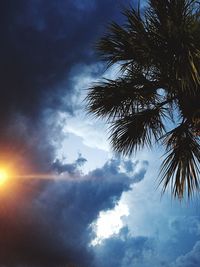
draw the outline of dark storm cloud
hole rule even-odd
[[[86,159],[79,154],[79,156],[77,160],[73,163],[69,164],[70,163],[63,164],[60,160],[56,159],[54,163],[52,165],[52,169],[56,171],[59,174],[65,173],[66,172],[71,175],[76,175],[78,170],[77,168],[83,166],[87,161],[87,159]]]
[[[179,257],[174,264],[173,267],[196,267],[200,266],[200,241],[198,241],[195,245],[191,251],[186,254]]]
[[[151,266],[158,267],[196,267],[200,266],[200,250],[199,231],[200,219],[199,217],[189,216],[188,218],[180,217],[175,218],[169,222],[169,228],[163,226],[163,230],[167,236],[164,240],[160,237],[158,232],[154,233],[153,235],[141,236],[134,235],[129,232],[129,228],[126,226],[122,228],[119,234],[106,239],[99,245],[95,246],[95,267],[130,267],[134,266],[141,267],[147,267]],[[152,223],[148,218],[146,222],[148,225]]]
[[[129,231],[127,227],[123,227],[118,235],[113,237],[105,240],[102,245],[96,248],[96,266],[99,267],[103,266],[106,267],[126,267],[135,266],[139,267],[146,266],[145,262],[146,262],[147,255],[151,256],[154,252],[154,243],[153,239],[146,237],[132,237],[129,235]],[[151,266],[150,261],[148,266]]]
[[[200,220],[200,216],[193,216],[189,215],[187,216],[183,215],[185,216],[177,216],[170,219],[169,220],[168,225],[168,229],[165,230],[168,231],[168,235],[169,237],[165,240],[164,244],[165,245],[160,248],[160,253],[163,254],[168,255],[168,259],[172,259],[177,257],[177,255],[180,255],[188,253],[188,251],[192,250],[193,247],[195,243],[199,241],[199,232]]]
[[[1,22],[0,27],[2,44],[0,52],[1,58],[0,66],[1,74],[1,116],[6,115],[10,112],[15,111],[21,112],[31,116],[37,116],[40,111],[44,109],[44,105],[55,108],[63,108],[70,112],[74,111],[70,101],[70,89],[65,82],[69,71],[73,65],[81,62],[90,63],[95,60],[94,54],[92,50],[93,45],[97,37],[103,29],[106,23],[115,16],[119,6],[115,1],[101,1],[85,2],[83,6],[80,1],[73,1],[59,0],[61,1],[45,0],[36,1],[28,0],[23,0],[17,1],[10,0],[6,1],[1,1],[0,7],[1,13]],[[59,94],[63,96],[64,92],[68,94],[68,101],[63,104]]]
[[[97,217],[100,211],[113,208],[123,192],[130,190],[131,183],[134,183],[134,175],[131,177],[120,171],[119,167],[124,162],[117,160],[111,160],[104,165],[101,169],[95,170],[84,176],[80,172],[76,179],[70,179],[65,181],[35,180],[27,180],[12,186],[16,187],[11,196],[0,195],[0,265],[11,266],[61,266],[70,262],[77,264],[80,267],[96,266],[93,249],[89,247],[89,243],[94,236],[90,225]],[[143,177],[143,173],[141,173],[141,180]]]
[[[59,128],[56,134],[51,130],[58,126],[53,124],[54,114],[60,110],[72,115],[75,108],[73,97],[77,92],[73,91],[72,87],[69,80],[70,70],[75,66],[82,63],[87,64],[94,63],[97,59],[94,52],[94,44],[103,31],[106,24],[113,19],[118,19],[120,7],[122,1],[106,0],[99,1],[45,0],[9,0],[5,1],[0,1],[0,29],[1,37],[0,60],[0,129],[1,127],[0,140],[1,154],[8,148],[13,150],[19,154],[19,147],[28,154],[31,162],[33,161],[34,168],[41,170],[43,161],[45,165],[44,168],[51,163],[54,157],[53,147],[47,138],[53,139],[52,135],[59,136]],[[47,121],[53,116],[51,128]],[[22,123],[24,127],[24,133],[23,130]]]

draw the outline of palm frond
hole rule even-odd
[[[171,189],[174,197],[182,198],[186,191],[189,198],[192,194],[192,193],[199,190],[199,177],[200,171],[199,167],[200,159],[200,146],[198,137],[196,137],[186,124],[182,124],[170,132],[166,134],[163,141],[166,146],[166,152],[167,156],[162,165],[160,173],[161,179],[160,181],[163,185],[163,193],[169,185],[171,185]]]
[[[150,53],[148,56],[149,47],[148,49],[148,36],[146,31],[144,22],[138,13],[133,9],[130,10],[132,11],[128,10],[124,11],[124,14],[127,18],[127,23],[123,27],[114,22],[110,25],[109,29],[109,33],[102,38],[97,45],[97,49],[99,52],[103,60],[107,61],[109,67],[110,66],[117,62],[121,62],[123,67],[123,63],[127,64],[128,63],[146,66],[147,68],[150,57]]]
[[[103,83],[98,84],[90,89],[88,94],[86,98],[87,106],[88,111],[98,117],[106,117],[110,120],[117,118],[123,117],[130,114],[133,114],[151,106],[158,102],[159,97],[156,90],[160,87],[159,83],[148,81],[143,75],[139,75],[133,78],[121,78],[117,80],[107,80]]]
[[[158,141],[165,131],[165,128],[163,124],[162,119],[165,115],[164,113],[164,109],[160,108],[154,109],[148,109],[144,111],[120,119],[113,122],[111,126],[111,135],[110,137],[112,146],[114,150],[125,155],[129,155],[134,152],[142,148],[146,145],[146,146],[151,147],[154,141]]]
[[[199,34],[200,23],[196,15],[198,11],[197,5],[197,1],[180,0],[168,1],[150,0],[150,7],[146,12],[146,27],[149,33],[151,40],[154,44],[154,49],[155,63],[160,68],[162,68],[162,72],[168,74],[172,83],[178,80],[179,85],[178,89],[185,92],[195,94],[195,93],[200,85],[200,69],[199,71],[200,57],[199,42],[196,42],[197,30]],[[156,45],[158,53],[155,51]]]
[[[164,192],[170,184],[173,196],[181,198],[187,193],[189,198],[195,190],[199,191],[200,135],[200,113],[199,109],[200,97],[200,3],[196,0],[149,0],[147,9],[141,17],[140,10],[129,9],[124,11],[126,23],[121,26],[113,22],[108,29],[108,33],[101,39],[97,46],[98,51],[109,67],[116,63],[120,66],[120,75],[114,80],[105,80],[91,87],[86,98],[88,112],[98,117],[106,118],[110,125],[110,136],[111,144],[114,150],[125,155],[129,155],[146,145],[150,147],[156,142],[162,142],[166,147],[166,158],[163,163],[160,174]],[[175,128],[166,134],[165,127],[170,129]],[[179,126],[180,120],[184,123]]]
[[[185,93],[179,93],[177,96],[177,105],[179,109],[179,113],[181,114],[182,118],[184,118],[194,126],[198,124],[195,122],[197,122],[200,116],[199,112],[200,104],[200,89],[199,92],[194,95],[189,94]]]

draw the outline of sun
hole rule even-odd
[[[0,185],[4,184],[8,178],[9,177],[8,172],[4,169],[0,169]]]

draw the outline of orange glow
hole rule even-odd
[[[7,162],[0,160],[0,184],[1,192],[2,194],[2,189],[5,190],[5,186],[6,188],[10,188],[12,183],[14,182],[15,175],[19,174],[16,172],[17,169],[14,165],[12,161],[10,162],[7,161]]]
[[[0,185],[4,184],[8,178],[8,176],[9,176],[7,171],[4,169],[0,169]]]
[[[0,152],[0,171],[4,172],[2,173],[7,173],[7,175],[9,179],[10,180],[20,176],[21,174],[30,173],[31,171],[30,165],[28,160],[28,156],[26,155],[17,154],[15,151],[9,150],[11,151],[5,150]]]

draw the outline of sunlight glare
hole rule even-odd
[[[9,176],[7,171],[3,169],[0,169],[0,185],[4,184],[5,182],[8,178],[8,176]]]
[[[115,234],[119,234],[120,230],[124,225],[123,221],[123,217],[129,215],[129,210],[127,205],[120,203],[120,204],[116,206],[113,210],[104,211],[100,212],[99,216],[96,222],[92,224],[93,230],[94,228],[96,235],[96,239],[92,240],[91,245],[94,246],[100,244],[105,239],[110,237]]]

